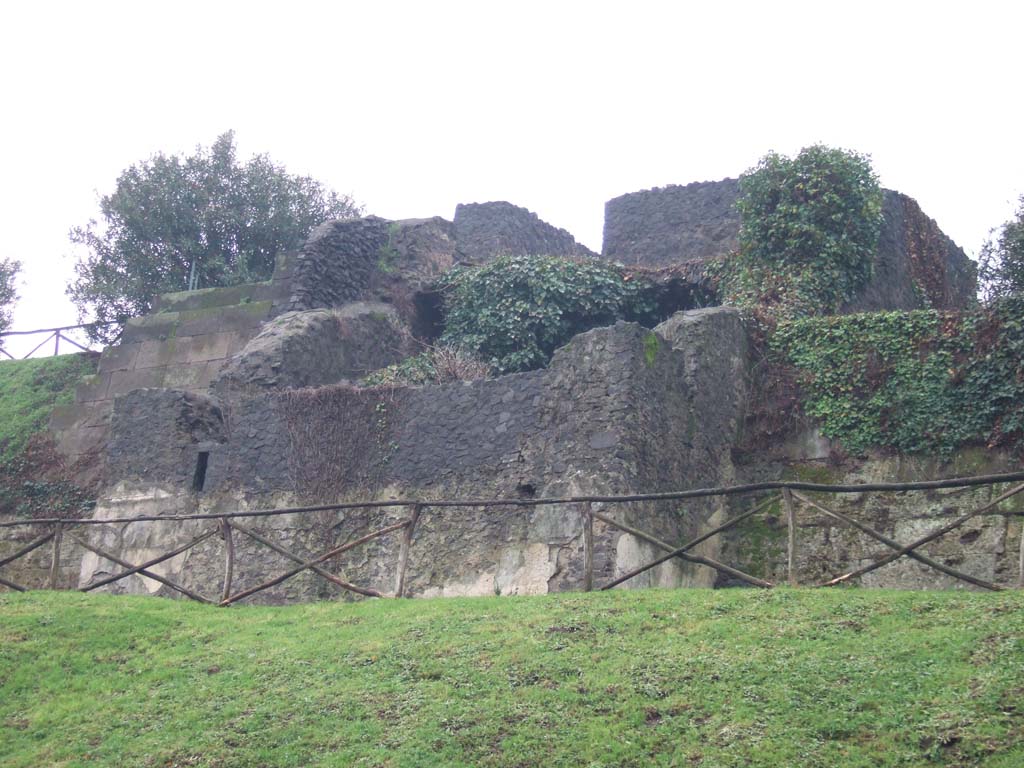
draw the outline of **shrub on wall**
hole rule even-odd
[[[816,145],[804,148],[794,159],[772,152],[739,178],[741,195],[737,205],[741,215],[740,250],[717,266],[718,287],[726,303],[758,309],[760,315],[788,317],[830,313],[855,295],[870,279],[881,225],[882,191],[867,157],[855,152]]]
[[[1024,438],[1024,297],[1009,297],[982,310],[966,313],[947,313],[928,310],[798,319],[780,322],[770,342],[777,362],[797,368],[806,413],[819,420],[824,435],[840,440],[849,451],[861,452],[870,447],[886,447],[905,452],[930,451],[948,453],[966,444],[979,443],[1021,449]]]
[[[576,334],[623,319],[650,322],[656,307],[644,280],[628,273],[620,266],[597,260],[575,260],[546,256],[504,256],[480,268],[457,267],[448,273],[442,286],[445,298],[446,328],[441,340],[443,344],[468,351],[488,363],[496,373],[531,370],[545,365],[556,348],[566,343]]]

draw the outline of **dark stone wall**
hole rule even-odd
[[[541,255],[591,257],[596,255],[584,246],[576,242],[572,235],[564,229],[557,228],[541,220],[536,214],[507,202],[499,201],[483,203],[461,204],[457,206],[454,218],[457,257],[460,261],[478,264],[485,263],[501,255]]]
[[[184,394],[145,390],[120,401],[114,426],[119,484],[106,492],[96,515],[138,514],[149,508],[231,510],[346,500],[420,498],[428,504],[414,538],[408,581],[412,594],[429,595],[551,591],[580,588],[583,577],[581,509],[573,505],[453,509],[428,506],[432,498],[524,498],[662,490],[719,481],[735,418],[728,406],[712,409],[707,402],[733,373],[732,365],[694,367],[694,359],[730,338],[734,312],[722,310],[666,330],[671,339],[627,322],[581,334],[556,353],[548,369],[475,382],[401,389],[363,389],[345,386],[278,390],[249,387],[225,391],[220,405],[183,399]],[[305,556],[360,536],[408,513],[397,508],[260,519],[251,523],[276,539],[285,536]],[[712,503],[679,505],[638,503],[604,509],[611,516],[675,543],[696,534],[718,512]],[[603,525],[595,527],[595,572],[601,582],[653,556],[648,546]],[[394,588],[397,535],[336,564],[348,579],[387,592]],[[196,549],[180,576],[205,593],[215,591],[223,569],[217,542]],[[323,589],[314,581],[287,584],[259,598],[271,602],[321,598]],[[633,585],[670,584],[698,577],[694,569],[670,564],[653,572]],[[152,545],[153,537],[141,529],[127,538],[110,531],[95,534],[126,551]],[[197,451],[210,452],[203,492],[190,490]],[[169,540],[195,535],[196,526],[180,526]],[[224,413],[214,430],[199,414]],[[721,333],[695,333],[707,324],[728,326]],[[98,575],[82,566],[85,581]],[[698,410],[707,422],[695,429]],[[262,575],[249,565],[250,580]]]
[[[671,186],[628,194],[606,202],[603,256],[630,265],[658,267],[726,256],[737,248],[740,218],[734,207],[739,195],[739,183],[734,178],[715,182],[701,182],[683,186]],[[873,280],[843,311],[850,312],[924,308],[957,309],[969,306],[974,300],[977,281],[973,264],[966,254],[929,219],[911,197],[884,189],[883,218]]]
[[[373,275],[377,270],[382,251],[388,244],[389,222],[376,216],[359,219],[327,222],[314,230],[290,266],[292,294],[287,309],[295,311],[342,306],[346,302],[359,299],[370,284]]]
[[[844,307],[844,312],[931,308],[953,310],[970,306],[975,300],[977,284],[974,264],[956,244],[940,230],[936,222],[925,215],[916,201],[904,194],[885,189],[883,201],[883,220],[874,267],[875,273],[871,282],[856,299]]]
[[[297,388],[323,385],[358,379],[370,372],[397,362],[416,352],[407,333],[403,332],[400,319],[391,304],[354,302],[340,309],[284,313],[266,324],[260,333],[250,341],[243,350],[225,365],[213,386],[214,391],[223,394],[225,390],[253,387],[270,388]]]
[[[694,259],[705,260],[730,253],[736,249],[740,218],[734,207],[739,191],[738,179],[727,179],[714,182],[698,182],[683,186],[675,185],[630,193],[606,202],[602,257],[629,265],[659,267],[677,264]]]
[[[181,390],[151,388],[135,390],[115,399],[109,444],[107,450],[109,476],[119,482],[136,482],[187,491],[191,490],[196,471],[196,462],[199,451],[208,450],[226,438],[223,414],[217,402],[206,396]]]

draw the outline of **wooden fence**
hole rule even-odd
[[[4,356],[11,360],[18,359],[3,347],[4,338],[47,334],[30,352],[19,359],[28,359],[50,342],[53,341],[53,356],[60,355],[61,340],[81,351],[92,352],[89,348],[70,337],[67,332],[75,330],[102,327],[115,324],[114,322],[98,322],[92,323],[22,331],[6,331],[0,332],[0,355]]]
[[[275,586],[307,570],[342,589],[368,597],[406,597],[410,553],[418,521],[425,510],[464,507],[526,507],[548,505],[576,505],[579,510],[583,542],[585,590],[613,588],[673,559],[704,565],[752,586],[771,589],[775,584],[692,551],[696,546],[781,502],[787,518],[787,583],[797,587],[796,555],[798,548],[797,505],[813,509],[882,543],[888,550],[868,565],[812,586],[831,586],[847,582],[906,556],[956,579],[984,589],[1000,591],[1003,587],[945,565],[920,552],[921,547],[961,527],[973,518],[990,515],[1023,516],[1018,512],[999,511],[999,504],[1024,491],[1024,483],[1015,485],[979,508],[971,510],[914,541],[901,544],[864,523],[808,497],[806,493],[829,494],[907,492],[975,487],[1024,481],[1024,471],[1004,474],[921,482],[832,485],[798,482],[768,482],[737,486],[647,494],[528,499],[399,500],[359,502],[224,513],[199,513],[96,519],[71,519],[57,518],[0,522],[0,528],[44,526],[48,531],[0,561],[0,569],[47,544],[51,546],[49,588],[58,588],[61,548],[66,539],[121,567],[122,571],[80,588],[84,593],[137,574],[153,579],[195,601],[227,606]],[[409,516],[312,557],[298,555],[238,520],[315,512],[383,508],[409,509]],[[729,496],[754,496],[751,508],[682,545],[673,545],[593,508],[599,503],[607,507],[634,502],[653,502]],[[183,545],[142,563],[132,563],[85,540],[74,529],[92,525],[128,525],[136,523],[207,520],[213,525]],[[401,536],[396,566],[396,587],[391,595],[349,583],[323,567],[323,563],[378,538],[393,534]],[[217,535],[224,543],[224,574],[219,598],[204,596],[150,569]],[[663,555],[604,584],[594,584],[594,520],[631,535],[663,551]],[[246,536],[296,564],[291,568],[253,587],[234,591],[235,535]],[[0,585],[19,592],[29,588],[0,575]],[[1017,586],[1024,587],[1024,535],[1020,536],[1020,579]]]

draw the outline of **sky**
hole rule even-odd
[[[67,231],[99,216],[99,197],[112,191],[120,171],[157,153],[188,153],[233,128],[240,158],[263,152],[295,174],[311,175],[384,218],[452,217],[457,203],[503,200],[522,205],[599,252],[605,200],[636,190],[739,175],[770,149],[790,155],[815,142],[869,153],[883,185],[911,195],[968,254],[975,255],[991,229],[1010,218],[1024,189],[1024,102],[1019,99],[1024,2],[642,2],[369,2],[122,2],[5,3],[0,13],[0,119],[2,255],[24,262],[13,328],[20,330],[75,323],[78,313],[63,294],[76,258]]]

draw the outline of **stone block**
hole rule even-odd
[[[91,402],[63,404],[56,406],[51,413],[49,424],[49,429],[55,433],[74,428],[85,427],[104,427],[109,423],[109,419],[112,408],[112,401],[108,400]]]
[[[118,371],[110,374],[110,382],[106,397],[112,398],[126,394],[137,389],[159,387],[163,387],[167,368],[149,368],[140,370],[128,371]]]
[[[207,363],[193,363],[191,364],[179,364],[168,367],[164,381],[164,386],[189,391],[200,391],[206,388],[208,381],[204,377]]]
[[[104,427],[88,427],[80,426],[62,433],[57,438],[57,449],[64,455],[70,457],[79,457],[83,455],[98,453],[105,448],[109,434],[109,429]]]
[[[159,367],[165,367],[176,360],[176,351],[177,339],[171,338],[163,341],[150,341],[142,343],[138,352],[134,368],[136,370]]]
[[[214,333],[237,331],[255,331],[263,321],[269,317],[272,303],[268,300],[233,306],[191,311],[181,313],[181,321],[177,331],[178,337],[206,335]]]
[[[190,364],[228,358],[234,334],[229,333],[213,333],[205,335],[192,337],[186,361]]]
[[[185,312],[193,310],[203,310],[269,300],[272,290],[271,282],[265,282],[241,284],[232,286],[162,294],[154,304],[154,312]]]
[[[141,343],[129,343],[105,348],[101,355],[98,370],[102,373],[120,370],[132,370],[135,366],[135,361],[141,347]]]
[[[123,343],[129,343],[167,339],[175,336],[180,318],[179,313],[173,312],[168,312],[136,318],[131,318],[125,324],[121,339]]]
[[[113,376],[121,374],[123,372],[117,372],[113,373],[101,373],[83,377],[82,381],[76,386],[76,402],[87,402],[107,399],[108,395],[110,381]]]

